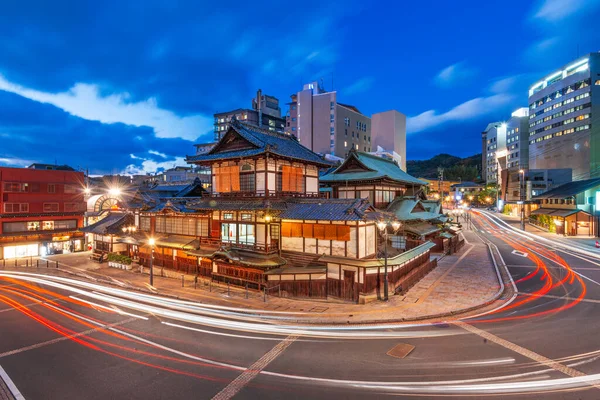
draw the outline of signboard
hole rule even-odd
[[[52,238],[52,241],[68,241],[70,238],[70,236],[56,236]]]

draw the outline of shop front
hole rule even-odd
[[[65,254],[82,251],[84,250],[84,238],[73,238],[70,236],[54,236],[51,241],[44,242],[41,249],[42,255]]]
[[[8,259],[20,258],[29,257],[40,256],[40,245],[37,243],[32,243],[30,244],[23,244],[4,246],[2,249],[3,253],[1,258]]]

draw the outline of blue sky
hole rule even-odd
[[[0,165],[24,166],[31,162],[65,163],[97,173],[143,172],[183,164],[183,156],[194,153],[193,144],[212,137],[212,113],[249,105],[258,87],[284,102],[307,81],[323,79],[326,88],[338,90],[341,102],[354,104],[366,115],[395,108],[409,116],[408,159],[423,159],[444,152],[466,157],[480,151],[480,133],[490,121],[507,119],[513,109],[527,105],[527,87],[537,79],[582,54],[600,50],[600,0],[547,0],[457,1],[435,0],[428,2],[388,1],[313,1],[289,2],[122,1],[84,2],[86,1],[4,1],[0,18]]]

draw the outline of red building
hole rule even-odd
[[[12,168],[0,167],[0,259],[6,259],[33,256],[39,256],[51,253],[82,251],[85,244],[84,235],[77,229],[82,227],[85,209],[84,192],[84,174],[67,167],[56,168],[51,166],[41,169],[38,164],[28,168]]]

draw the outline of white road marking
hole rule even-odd
[[[24,396],[19,391],[14,383],[10,378],[3,368],[0,365],[0,378],[3,380],[10,391],[15,400],[25,400]]]
[[[525,258],[528,257],[528,253],[523,252],[518,250],[513,250],[512,253],[513,254],[520,256]]]
[[[492,342],[546,366],[563,373],[571,377],[582,377],[587,375],[579,371],[562,364],[518,345],[501,338],[488,332],[461,321],[454,321],[453,324]]]
[[[215,400],[229,400],[258,375],[269,364],[289,347],[298,337],[298,335],[291,335],[279,343],[241,374],[222,390],[211,399]]]

